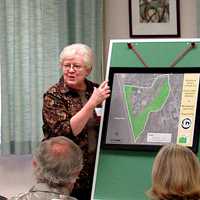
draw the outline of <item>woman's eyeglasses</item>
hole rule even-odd
[[[83,69],[81,68],[83,67],[79,64],[75,64],[69,63],[68,64],[64,64],[63,67],[64,69],[68,70],[72,69],[76,71],[77,70]]]

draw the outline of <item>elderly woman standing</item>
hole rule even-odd
[[[77,144],[79,145],[83,152],[84,160],[84,165],[79,178],[75,185],[72,195],[79,199],[88,200],[90,199],[93,175],[95,161],[96,149],[98,135],[99,121],[96,113],[95,108],[100,106],[103,101],[110,96],[110,89],[105,80],[100,86],[86,79],[86,78],[91,72],[93,64],[93,52],[86,44],[73,44],[64,48],[60,55],[60,64],[63,74],[58,83],[49,88],[47,92],[44,94],[43,105],[43,123],[44,140],[53,137],[62,135],[71,139]]]

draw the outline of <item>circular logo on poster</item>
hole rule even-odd
[[[192,123],[190,118],[186,118],[182,120],[182,124],[181,124],[184,129],[186,129],[190,128]]]

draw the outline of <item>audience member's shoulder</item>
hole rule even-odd
[[[60,197],[54,197],[54,194],[52,197],[51,194],[49,196],[48,193],[44,193],[43,195],[37,193],[37,192],[35,193],[26,193],[20,194],[16,196],[9,198],[8,200],[77,200],[79,199],[66,195],[68,196],[64,195],[57,195]],[[1,200],[7,200],[6,198],[4,199]]]
[[[69,196],[63,195],[58,195],[61,197],[57,198],[53,198],[50,200],[79,200],[77,198]]]
[[[21,193],[8,199],[9,200],[33,200],[33,199],[29,197],[31,196],[27,193]]]

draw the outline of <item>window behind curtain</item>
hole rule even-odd
[[[77,42],[85,43],[92,47],[97,56],[96,65],[90,78],[98,83],[102,80],[101,69],[102,39],[102,5],[103,1],[99,0],[12,0],[0,0],[0,52],[2,59],[1,73],[2,83],[1,87],[2,97],[1,142],[0,149],[3,154],[11,154],[9,153],[20,154],[31,153],[41,140],[43,136],[42,129],[42,117],[41,113],[42,107],[42,95],[47,89],[51,85],[57,82],[61,74],[59,70],[58,61],[59,54],[63,47],[69,44]]]

